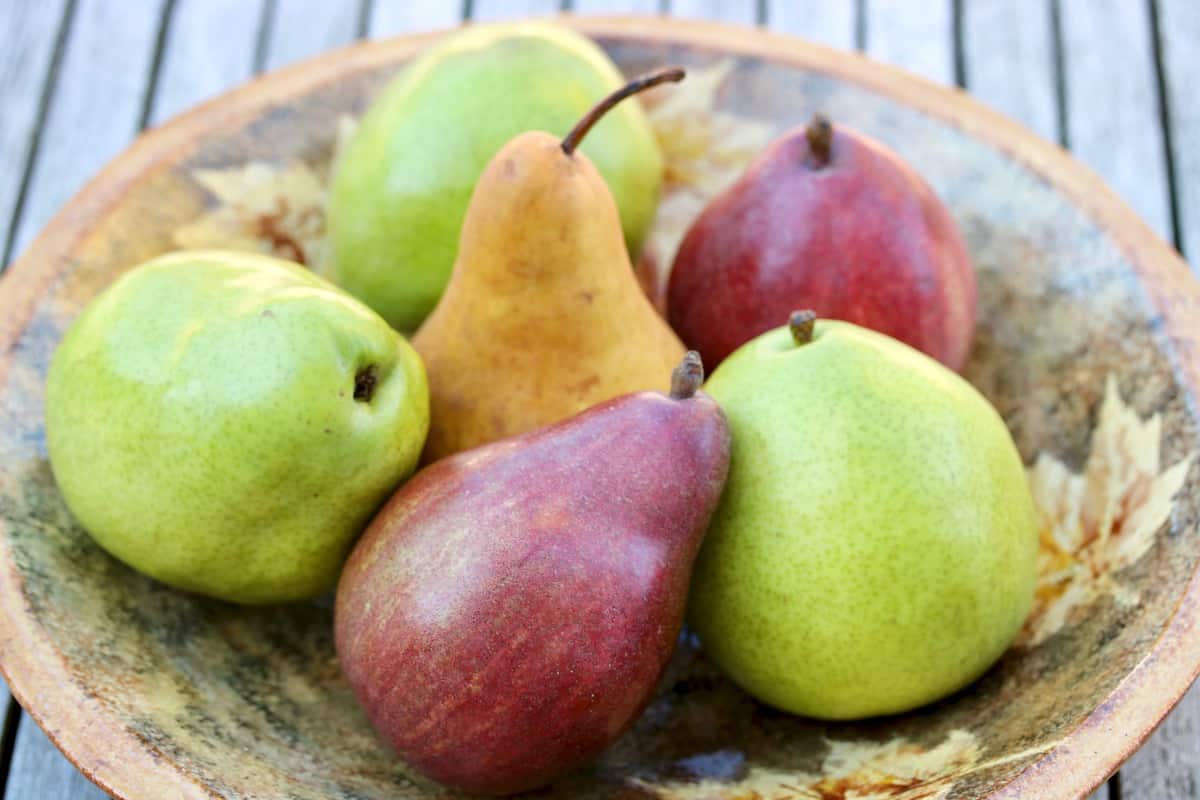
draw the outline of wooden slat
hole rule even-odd
[[[660,6],[658,0],[573,0],[570,5],[572,11],[584,14],[623,14],[627,13],[640,14],[655,14],[659,12]]]
[[[368,22],[368,35],[373,38],[380,38],[414,32],[442,29],[457,25],[461,21],[462,7],[458,2],[409,2],[405,0],[375,0],[371,7],[371,12]]]
[[[39,109],[55,46],[64,16],[65,0],[10,0],[0,5],[0,31],[6,31],[6,41],[0,52],[0,107],[3,113],[3,122],[0,126],[0,269],[4,264],[3,253],[9,239],[11,225],[19,198],[20,190],[33,144]],[[0,718],[7,703],[7,694],[0,691]]]
[[[865,49],[868,55],[882,62],[895,65],[937,82],[948,84],[954,84],[954,37],[953,8],[951,0],[931,0],[915,5],[909,0],[866,0],[864,7]]]
[[[1177,238],[1183,252],[1196,271],[1200,262],[1200,106],[1197,102],[1196,85],[1200,75],[1200,5],[1194,0],[1158,0],[1159,16],[1159,34],[1170,130],[1172,137],[1172,155],[1175,178],[1176,217],[1179,223]]]
[[[771,30],[796,35],[823,44],[843,49],[853,49],[855,45],[855,36],[857,21],[856,6],[853,0],[770,0],[767,5],[766,24]]]
[[[550,15],[559,13],[563,7],[560,0],[475,0],[471,10],[471,20],[486,21]]]
[[[64,22],[65,0],[15,0],[0,5],[0,29],[7,32],[5,46],[0,49],[0,107],[5,121],[0,126],[0,271],[4,268],[23,181],[32,151],[44,87],[47,81],[56,44]],[[6,685],[0,679],[0,727],[10,714],[17,713]],[[7,766],[0,757],[0,778]]]
[[[164,0],[79,0],[65,42],[61,65],[51,93],[32,168],[25,202],[16,221],[15,250],[21,250],[80,185],[127,144],[139,130],[144,114],[164,12]],[[104,797],[58,752],[27,715],[21,717],[6,785],[5,800],[96,800]]]
[[[1166,161],[1156,83],[1148,3],[1128,0],[1063,0],[1060,5],[1068,143],[1075,155],[1101,174],[1161,236],[1168,239],[1172,236]]]
[[[4,800],[106,800],[108,796],[88,780],[67,761],[32,720],[25,715],[20,723]]]
[[[330,2],[326,0],[276,0],[265,34],[262,69],[270,70],[299,61],[347,44],[357,38],[362,10],[361,2]]]
[[[263,15],[263,0],[178,0],[168,24],[159,80],[151,108],[150,123],[156,125],[246,79],[254,73],[255,50]]]
[[[747,25],[757,24],[757,3],[752,0],[670,0],[668,8],[672,16],[688,18],[700,18]]]
[[[1196,685],[1154,734],[1121,769],[1121,800],[1155,800],[1162,798],[1185,800],[1200,798],[1200,685]]]
[[[972,95],[1027,126],[1044,138],[1054,142],[1060,141],[1058,102],[1055,78],[1054,38],[1050,0],[964,0],[962,15],[965,86]]]
[[[120,4],[104,0],[80,0],[71,25],[63,61],[40,138],[26,200],[16,227],[14,254],[20,252],[56,211],[93,173],[123,149],[138,131],[165,0],[124,0]]]

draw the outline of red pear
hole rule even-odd
[[[334,637],[343,671],[374,726],[410,766],[444,785],[476,793],[505,794],[538,787],[596,755],[622,733],[645,708],[680,633],[693,562],[725,481],[731,436],[719,406],[697,389],[703,377],[699,359],[691,352],[675,373],[671,395],[649,392],[621,396],[550,427],[441,459],[407,482],[378,514],[348,560],[337,591]]]
[[[848,321],[885,333],[929,354],[954,370],[962,368],[968,354],[976,313],[975,278],[965,244],[948,210],[921,177],[893,151],[871,138],[818,116],[807,128],[797,128],[777,138],[730,188],[713,200],[691,226],[675,258],[668,286],[668,319],[685,344],[699,351],[710,370],[745,342],[773,328],[795,307],[812,308],[822,317]]]

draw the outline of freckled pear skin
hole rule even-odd
[[[51,466],[69,508],[102,547],[129,565],[169,585],[237,603],[288,602],[318,595],[334,587],[346,552],[377,508],[415,467],[428,423],[427,391],[420,359],[404,340],[369,308],[297,264],[261,255],[219,251],[191,251],[164,255],[129,271],[93,301],[69,329],[53,357],[47,380],[46,427]]]
[[[974,271],[963,239],[950,212],[916,171],[888,147],[858,132],[817,117],[811,125],[785,133],[768,146],[737,182],[712,201],[688,230],[675,259],[668,287],[668,318],[687,346],[698,350],[710,371],[740,345],[778,325],[795,308],[811,308],[821,317],[851,322],[893,336],[959,371],[967,359],[974,328],[977,302]]]
[[[885,336],[846,323],[818,321],[814,340],[797,346],[786,326],[767,333],[739,349],[715,371],[705,388],[724,408],[734,437],[729,481],[696,565],[688,616],[708,655],[740,685],[766,703],[797,714],[826,719],[853,719],[901,712],[936,700],[973,682],[1003,653],[1019,630],[1032,602],[1037,548],[1036,522],[1021,460],[1000,416],[970,384],[924,355]]]
[[[610,398],[635,391],[667,388],[667,377],[685,352],[681,343],[642,292],[630,262],[611,193],[587,157],[579,151],[565,153],[560,139],[540,131],[518,135],[496,154],[480,178],[468,208],[453,274],[441,301],[412,340],[425,363],[430,383],[432,424],[424,455],[426,463],[456,452],[553,423]]]
[[[719,407],[702,392],[683,400],[648,392],[617,398],[552,427],[459,454],[430,465],[402,488],[376,517],[348,561],[338,589],[335,613],[336,646],[344,673],[378,732],[418,771],[447,786],[473,792],[504,794],[540,787],[592,757],[618,737],[644,709],[673,650],[682,622],[692,563],[725,478],[730,436]]]

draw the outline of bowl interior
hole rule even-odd
[[[980,322],[967,376],[998,408],[1012,432],[1043,493],[1043,574],[1034,628],[979,683],[940,704],[905,716],[854,724],[826,724],[795,718],[758,705],[722,678],[690,641],[684,641],[647,714],[602,759],[553,787],[555,796],[812,796],[967,797],[995,791],[1048,752],[1105,700],[1159,639],[1197,565],[1195,430],[1190,391],[1176,369],[1178,359],[1135,266],[1099,225],[1040,173],[996,145],[969,136],[954,121],[917,110],[888,94],[783,60],[728,54],[702,43],[608,36],[600,41],[629,75],[670,61],[695,67],[732,57],[735,65],[717,97],[720,108],[781,130],[802,123],[818,109],[889,144],[911,162],[950,206],[966,236],[979,275]],[[251,162],[327,164],[341,114],[357,115],[409,52],[397,47],[394,56],[341,68],[293,97],[276,98],[146,169],[143,177],[105,200],[105,213],[38,267],[53,272],[15,339],[0,385],[0,514],[12,612],[53,651],[54,669],[101,711],[106,724],[127,731],[165,773],[209,796],[355,800],[446,795],[414,779],[373,734],[342,680],[334,657],[329,603],[252,610],[187,596],[145,579],[104,554],[73,521],[54,487],[42,427],[43,381],[50,357],[66,326],[89,300],[123,270],[172,247],[172,232],[214,204],[195,172]],[[39,693],[54,690],[31,676],[9,674],[33,715],[39,716]],[[134,784],[108,786],[124,797],[145,797]],[[1053,498],[1079,498],[1079,508],[1058,508]],[[105,765],[80,764],[105,782]],[[76,720],[43,718],[52,731]]]

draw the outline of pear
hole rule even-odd
[[[683,70],[667,69],[631,83],[596,106],[562,141],[544,132],[524,132],[505,145],[486,168],[470,201],[452,278],[438,306],[412,340],[425,363],[430,381],[432,423],[424,457],[427,461],[558,421],[601,401],[634,391],[666,388],[666,377],[685,349],[642,292],[625,249],[613,196],[588,158],[575,148],[593,125],[623,98],[664,81],[680,81]]]
[[[335,643],[344,674],[375,727],[411,767],[452,788],[499,795],[539,787],[597,754],[633,722],[647,704],[680,634],[692,562],[722,489],[728,464],[730,434],[719,406],[697,389],[703,376],[698,356],[690,352],[676,371],[670,396],[648,392],[619,397],[551,427],[456,455],[424,469],[386,504],[351,554],[338,587],[335,610]]]
[[[1020,457],[1000,416],[970,384],[931,358],[887,336],[844,322],[813,321],[812,315],[797,314],[791,324],[750,340],[717,368],[705,388],[727,413],[734,440],[728,485],[696,565],[688,618],[710,658],[752,695],[783,710],[824,719],[852,719],[900,712],[934,701],[972,683],[1003,653],[1021,627],[1033,599],[1037,543],[1034,509]]]
[[[296,264],[260,255],[197,250],[159,257],[129,271],[96,298],[71,326],[52,358],[46,385],[46,432],[52,472],[71,512],[102,547],[132,567],[174,587],[244,603],[284,602],[315,596],[333,587],[346,552],[379,505],[415,467],[428,425],[427,388],[420,359],[402,337],[366,306]]]
[[[329,197],[330,276],[405,332],[414,330],[438,301],[454,264],[463,218],[474,187],[488,161],[512,137],[526,130],[563,131],[593,103],[624,83],[614,63],[589,38],[549,22],[468,27],[429,50],[394,79],[376,99],[340,155]],[[655,212],[663,171],[662,156],[646,116],[637,104],[626,104],[600,125],[585,147],[616,198],[625,239],[630,252],[637,253]]]
[[[915,170],[884,144],[818,114],[808,126],[791,130],[774,140],[735,183],[718,195],[693,222],[677,252],[668,281],[667,316],[676,332],[715,369],[735,348],[778,325],[794,307],[811,307],[823,317],[853,322],[899,339],[958,371],[968,357],[976,316],[976,282],[966,244],[948,208]]]

